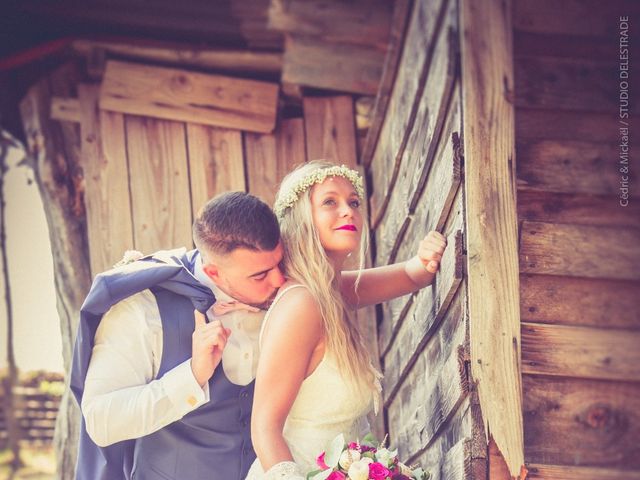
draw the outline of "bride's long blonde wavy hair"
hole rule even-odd
[[[340,292],[339,279],[321,243],[319,235],[313,221],[311,198],[312,186],[301,193],[298,200],[281,214],[279,220],[284,249],[283,264],[286,276],[293,281],[303,284],[307,287],[317,302],[324,324],[328,351],[334,356],[339,368],[355,381],[360,388],[373,389],[375,384],[375,374],[367,351],[352,314],[347,309]],[[288,174],[283,180],[276,196],[276,203],[287,196],[301,179],[310,175],[315,171],[336,166],[335,164],[321,160],[316,160],[301,165]],[[360,271],[363,267],[368,241],[368,228],[363,224],[359,253]]]

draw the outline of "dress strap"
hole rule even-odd
[[[277,294],[272,303],[268,309],[264,317],[261,327],[259,335],[259,345],[261,348],[263,335],[267,323],[273,308],[282,297],[285,293],[294,288],[298,287],[302,287],[306,288],[306,286],[302,284],[294,284],[288,286],[283,289],[279,290]]]

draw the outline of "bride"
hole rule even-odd
[[[355,170],[321,161],[305,163],[285,177],[276,198],[274,210],[279,220],[284,247],[283,267],[288,280],[281,288],[264,319],[260,336],[261,355],[257,373],[251,427],[253,445],[258,457],[251,467],[246,480],[272,479],[303,480],[307,472],[316,469],[315,458],[340,432],[352,441],[363,436],[361,420],[374,405],[377,411],[380,396],[379,375],[372,365],[367,351],[349,310],[400,296],[432,283],[446,245],[444,237],[436,232],[430,232],[421,243],[417,256],[407,262],[368,270],[366,274],[341,270],[351,252],[358,252],[362,269],[367,235],[361,207],[364,196],[362,178]]]

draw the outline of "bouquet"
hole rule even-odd
[[[310,472],[306,475],[307,480],[426,480],[431,476],[420,468],[412,469],[399,461],[396,450],[390,450],[384,447],[385,440],[379,445],[369,433],[360,443],[352,442],[346,443],[343,435],[339,434],[330,444],[326,451],[320,453],[316,460],[319,469]]]

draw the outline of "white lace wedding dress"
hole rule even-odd
[[[372,394],[358,389],[353,381],[343,377],[331,355],[327,352],[313,373],[303,381],[285,423],[283,434],[294,460],[304,473],[317,469],[316,458],[338,434],[343,433],[347,441],[354,441],[368,433],[368,426],[365,416],[372,407]],[[246,480],[262,480],[264,472],[258,458],[256,459],[250,469]],[[287,290],[304,285],[292,285],[280,291],[264,318],[260,339],[273,307]]]

